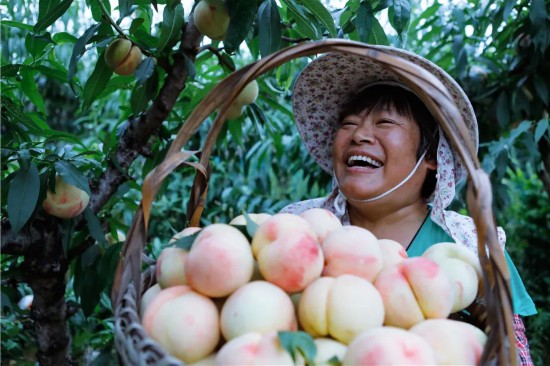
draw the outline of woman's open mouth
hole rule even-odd
[[[383,163],[372,158],[364,155],[353,155],[348,158],[348,159],[347,163],[348,167],[363,167],[370,168],[374,169],[382,167],[384,165]]]

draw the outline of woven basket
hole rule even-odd
[[[480,364],[517,365],[516,357],[511,296],[509,284],[509,274],[503,252],[498,243],[496,227],[492,207],[492,192],[488,176],[480,167],[475,148],[470,142],[467,128],[451,96],[438,79],[417,65],[386,52],[374,46],[346,40],[331,39],[315,42],[303,43],[276,52],[231,74],[222,81],[202,100],[179,131],[164,160],[146,176],[142,189],[143,197],[122,251],[114,282],[111,298],[115,314],[115,343],[121,362],[126,365],[184,365],[181,361],[170,356],[146,334],[140,322],[138,307],[142,293],[154,283],[153,269],[141,272],[141,257],[145,242],[152,201],[163,180],[182,163],[194,166],[197,170],[187,209],[188,226],[198,226],[204,206],[209,177],[208,164],[213,146],[225,120],[225,116],[231,103],[247,84],[261,75],[292,59],[329,52],[338,52],[358,55],[374,59],[400,76],[404,83],[414,91],[430,110],[454,148],[460,155],[469,175],[468,180],[467,203],[470,216],[474,219],[478,236],[478,253],[483,275],[484,294],[483,305],[478,303],[470,309],[472,322],[484,329],[488,338]],[[199,164],[186,161],[196,153],[180,151],[203,122],[214,110],[219,110],[201,150]]]

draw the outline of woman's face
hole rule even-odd
[[[333,158],[334,172],[338,180],[339,186],[345,196],[355,199],[368,199],[383,193],[394,187],[409,175],[417,163],[417,152],[420,142],[420,131],[418,125],[413,119],[401,115],[392,109],[375,108],[368,113],[364,111],[346,116],[337,130],[333,142]],[[388,196],[402,200],[419,199],[422,186],[428,169],[435,169],[435,165],[424,160],[418,170],[404,186],[393,192]]]

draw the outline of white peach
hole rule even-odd
[[[382,297],[386,313],[385,314],[384,325],[394,326],[407,329],[425,319],[432,318],[445,318],[449,316],[454,300],[454,291],[451,283],[445,273],[437,263],[425,257],[414,257],[405,260],[393,266],[383,270],[375,281],[375,285]]]
[[[295,366],[291,356],[281,345],[278,338],[277,333],[274,332],[263,335],[261,333],[251,332],[232,339],[223,345],[218,352],[215,361],[215,365],[219,366],[238,365],[283,365]]]
[[[251,213],[249,214],[248,215],[249,219],[251,220],[258,225],[260,225],[272,216],[272,215],[265,213]],[[246,217],[245,216],[241,214],[233,218],[229,223],[231,225],[247,225]]]
[[[43,209],[49,214],[56,217],[66,219],[72,218],[82,213],[89,203],[89,195],[84,191],[66,182],[59,174],[55,179],[55,193],[48,190],[46,197],[43,202]]]
[[[342,227],[341,221],[331,212],[325,209],[321,208],[311,208],[299,214],[299,216],[303,218],[308,222],[315,233],[316,234],[318,243],[322,246],[325,239],[329,233],[338,228]]]
[[[369,281],[373,282],[383,267],[383,262],[382,253],[376,237],[369,231],[363,228],[355,226],[343,226],[330,232],[322,244],[323,254],[325,261],[324,268],[322,274],[324,276],[336,277],[340,275],[347,274],[356,275]]]
[[[229,296],[222,308],[220,320],[222,334],[227,341],[246,333],[253,332],[264,334],[276,331],[295,331],[297,327],[297,322],[294,307],[289,295],[277,286],[266,281],[253,281],[242,286]]]
[[[147,307],[145,311],[142,323],[144,328],[150,337],[156,341],[173,356],[178,358],[187,363],[192,363],[204,358],[214,351],[220,338],[219,323],[219,312],[211,299],[194,291],[188,286],[176,286],[160,291]]]
[[[352,366],[379,365],[436,365],[436,359],[433,350],[426,340],[415,334],[399,328],[385,326],[369,330],[358,335],[349,345],[341,365]]]
[[[404,247],[398,242],[393,240],[387,239],[379,239],[378,242],[381,250],[383,261],[383,268],[389,267],[401,262],[409,257]]]
[[[258,227],[252,241],[252,248],[254,255],[258,262],[260,272],[266,280],[275,284],[287,292],[292,293],[301,291],[314,280],[320,277],[323,267],[323,253],[314,233],[307,221],[299,216],[285,213],[280,213],[274,215]]]
[[[246,283],[251,279],[253,273],[254,261],[250,245],[246,237],[235,227],[225,224],[212,224],[202,229],[196,237],[187,257],[185,267],[185,273],[188,284],[199,292],[211,297],[222,297],[227,296]]]
[[[373,285],[365,279],[352,275],[343,275],[336,278],[330,277],[322,277],[315,281],[304,290],[299,301],[298,309],[299,321],[304,330],[314,337],[323,337],[330,336],[346,345],[360,332],[382,325],[384,318],[384,308],[381,296]]]
[[[482,355],[487,339],[486,334],[476,327],[468,323],[449,319],[430,319],[413,326],[410,330],[410,332],[418,335],[427,341],[434,350],[436,359],[438,365],[478,365]]]
[[[452,243],[439,243],[432,246],[425,251],[422,256],[428,258],[438,263],[447,275],[453,284],[455,297],[452,312],[456,312],[466,308],[473,302],[478,294],[482,278],[481,267],[478,259],[473,252],[462,246]]]
[[[347,346],[342,343],[330,338],[317,338],[313,340],[317,349],[317,353],[315,359],[314,364],[318,366],[330,366],[330,360],[335,358],[342,362],[343,359],[347,350]]]
[[[161,288],[166,288],[179,285],[186,285],[187,281],[185,271],[185,265],[188,254],[188,251],[175,247],[165,247],[161,252],[157,260],[155,269],[157,281]]]

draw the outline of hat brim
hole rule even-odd
[[[294,86],[292,101],[295,120],[297,128],[306,147],[317,163],[326,171],[332,174],[332,145],[333,137],[339,122],[342,106],[366,85],[377,82],[390,81],[405,84],[398,75],[379,62],[371,58],[349,54],[337,53],[330,53],[319,57],[309,63],[299,76]],[[421,67],[438,78],[450,93],[467,126],[476,150],[478,146],[478,134],[477,121],[471,104],[463,90],[454,79],[438,66],[430,61],[416,54],[396,48],[384,46],[375,46],[380,50],[405,59]],[[458,154],[453,154],[459,160]]]

